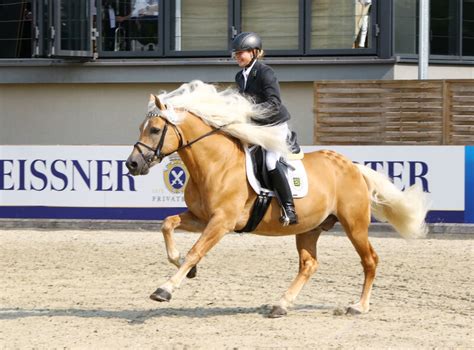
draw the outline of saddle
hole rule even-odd
[[[234,232],[252,232],[258,225],[265,214],[268,208],[272,198],[276,196],[269,181],[268,170],[266,167],[266,151],[259,146],[245,147],[247,180],[257,195],[256,199],[253,205],[249,219],[245,227]],[[306,172],[303,164],[301,160],[305,157],[296,141],[296,136],[292,131],[292,135],[288,139],[291,153],[288,160],[282,158],[278,161],[284,166],[288,182],[294,198],[301,198],[307,195],[308,191],[308,181]]]

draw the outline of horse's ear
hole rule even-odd
[[[156,95],[151,94],[150,97],[150,104],[152,103],[160,110],[165,110],[166,108],[165,106]]]

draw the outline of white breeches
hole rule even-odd
[[[281,157],[282,156],[280,152],[267,149],[266,162],[267,169],[270,171],[275,169],[276,168],[276,164],[277,162]],[[285,122],[286,123],[279,124],[277,127],[276,133],[275,134],[275,138],[278,138],[286,141],[287,140],[287,136],[289,132],[288,124]]]

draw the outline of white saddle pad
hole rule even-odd
[[[299,158],[295,160],[286,160],[294,169],[288,168],[286,172],[286,175],[294,198],[301,198],[306,196],[308,192],[308,180],[306,171],[302,162]],[[270,190],[263,187],[255,176],[253,169],[253,166],[249,149],[245,146],[246,164],[246,170],[248,182],[256,193],[266,192],[271,196],[275,196],[273,191]]]

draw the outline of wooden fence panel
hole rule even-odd
[[[471,79],[466,81],[447,81],[446,84],[447,94],[449,98],[448,109],[448,114],[446,117],[446,122],[449,123],[448,130],[449,130],[448,141],[449,144],[474,144],[474,83]]]
[[[406,80],[389,81],[382,80],[378,81],[322,81],[314,83],[314,109],[315,121],[314,140],[316,144],[474,144],[474,80],[426,81]]]

